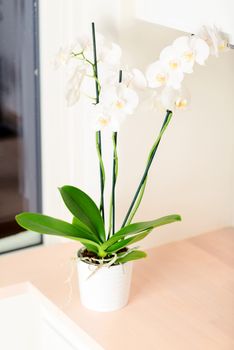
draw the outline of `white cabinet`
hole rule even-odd
[[[73,322],[60,310],[34,287],[29,283],[24,283],[0,289],[0,319],[1,341],[1,349],[8,350],[50,350],[54,349],[59,350],[104,350],[94,341],[80,328]]]
[[[168,0],[135,0],[135,14],[137,18],[153,23],[188,32],[195,33],[203,25],[215,25],[223,31],[230,35],[231,44],[234,44],[234,23],[233,18],[234,8],[234,4],[233,0],[200,0],[194,1],[178,0],[174,1]]]

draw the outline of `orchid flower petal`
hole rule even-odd
[[[160,61],[169,72],[173,72],[180,71],[182,70],[181,65],[181,61],[180,56],[177,51],[175,47],[171,46],[168,46],[162,50],[160,54]]]
[[[145,77],[142,71],[138,69],[134,68],[132,70],[132,79],[130,83],[130,84],[133,88],[142,89],[146,88],[147,84],[146,78]]]
[[[67,65],[70,60],[72,56],[72,52],[70,47],[68,47],[62,48],[62,46],[56,54],[54,58],[54,68],[57,69],[61,67],[62,66]]]
[[[165,87],[161,92],[161,93],[156,95],[154,104],[156,108],[162,111],[163,110],[168,110],[168,109],[173,111],[178,110],[184,110],[188,108],[190,101],[190,97],[188,92],[184,87],[180,89],[174,89],[170,87]]]
[[[146,76],[148,83],[149,87],[154,88],[160,87],[165,85],[167,83],[168,79],[168,75],[167,71],[165,67],[160,61],[156,61],[149,66],[148,67],[146,71]]]
[[[175,89],[179,89],[181,86],[181,82],[182,82],[184,77],[184,73],[181,71],[176,71],[178,72],[171,73],[169,76],[166,86],[171,87]]]
[[[110,87],[109,88],[109,89],[101,92],[100,97],[100,101],[114,114],[122,114],[127,115],[132,114],[135,108],[137,107],[139,100],[137,93],[132,89],[127,87],[123,84],[118,84],[118,85]]]
[[[203,66],[210,53],[210,50],[208,44],[202,39],[198,37],[194,36],[192,36],[190,40],[191,40],[191,47],[193,47],[195,54],[195,61],[199,64]]]
[[[218,56],[222,52],[228,51],[229,50],[228,43],[228,37],[221,32],[218,28],[214,26],[212,27],[207,26],[203,26],[199,33],[198,32],[198,36],[206,42],[210,49],[210,54],[213,55]]]
[[[177,53],[180,59],[181,63],[181,70],[185,73],[192,73],[193,71],[193,66],[195,62],[195,52],[192,46],[191,47],[190,37],[186,36],[182,36],[178,38],[173,42],[173,46]]]

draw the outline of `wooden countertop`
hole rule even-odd
[[[110,313],[98,313],[87,310],[80,305],[77,284],[75,265],[72,261],[78,247],[75,243],[69,243],[30,249],[6,255],[0,256],[0,287],[21,282],[29,281],[39,289],[95,340],[107,350],[127,349],[142,350],[148,349],[157,350],[230,350],[234,348],[234,229],[230,228],[206,234],[190,239],[162,246],[148,251],[148,258],[135,263],[130,301],[128,305],[122,310]],[[72,277],[72,296],[66,279],[71,275],[72,265],[74,269]]]

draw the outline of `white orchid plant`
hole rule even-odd
[[[66,98],[69,106],[76,104],[82,96],[88,101],[91,107],[89,111],[96,134],[96,145],[100,169],[100,204],[99,208],[87,194],[77,187],[66,185],[59,189],[65,204],[73,216],[72,224],[48,216],[36,213],[22,213],[16,216],[16,220],[23,228],[43,234],[57,235],[80,241],[84,247],[80,256],[93,264],[119,264],[145,257],[146,253],[130,246],[146,237],[154,228],[181,220],[180,216],[175,214],[144,222],[131,223],[142,200],[151,166],[163,135],[169,124],[173,114],[178,109],[186,109],[189,103],[187,94],[182,84],[185,75],[192,73],[195,64],[204,65],[210,54],[218,56],[220,52],[228,50],[229,46],[227,38],[220,33],[216,28],[204,28],[196,35],[181,36],[170,45],[163,49],[158,59],[147,67],[145,75],[138,69],[122,69],[121,64],[121,49],[116,43],[108,43],[103,36],[95,33],[95,26],[92,22],[92,35],[85,35],[79,38],[70,46],[59,50],[54,63],[57,68],[64,65],[73,71],[68,82]],[[152,89],[154,93],[154,105],[165,111],[165,117],[158,136],[152,146],[143,174],[122,224],[121,228],[116,230],[115,223],[115,191],[118,172],[118,163],[117,140],[121,125],[128,116],[133,114],[139,103],[139,89]],[[102,154],[102,132],[105,128],[112,133],[113,147],[113,158],[112,185],[108,226],[105,221],[106,216],[104,199],[105,183],[106,174]]]

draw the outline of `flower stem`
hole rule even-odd
[[[117,132],[113,132],[112,136],[113,148],[113,159],[112,178],[112,187],[110,203],[109,225],[108,237],[107,238],[108,240],[111,236],[111,230],[112,232],[112,236],[115,232],[115,189],[118,173],[118,163],[117,144]]]
[[[118,162],[117,143],[117,132],[113,132],[112,136],[113,148],[113,159],[112,178],[112,190],[110,203],[110,207],[109,226],[108,239],[110,238],[111,234],[111,228],[112,230],[112,236],[115,232],[115,190],[118,173]],[[122,70],[120,70],[119,73],[119,83],[123,82],[122,81]]]
[[[168,110],[167,110],[165,118],[159,134],[157,138],[150,151],[148,158],[146,167],[142,177],[135,194],[127,213],[123,222],[122,226],[123,228],[126,224],[130,224],[142,200],[146,185],[148,173],[152,163],[157,150],[162,137],[172,117],[172,112]]]
[[[147,177],[146,177],[139,192],[139,194],[135,203],[134,207],[132,208],[132,212],[130,214],[128,219],[126,223],[126,225],[130,224],[137,211],[143,197],[147,181]]]
[[[115,232],[115,188],[117,179],[118,171],[118,164],[117,145],[117,132],[114,132],[113,135],[112,140],[113,138],[113,171],[112,190],[112,203],[113,201],[112,208],[112,234],[116,233]]]
[[[104,168],[102,157],[102,148],[101,131],[97,131],[96,134],[96,146],[99,160],[100,180],[101,195],[100,202],[100,210],[103,220],[104,223],[105,221],[104,198],[105,177],[105,173]],[[98,72],[97,57],[96,42],[95,29],[95,25],[93,21],[92,24],[92,33],[93,45],[94,63],[93,68],[95,80],[96,96],[96,104],[100,103],[99,102],[99,100],[100,88],[98,82]]]

